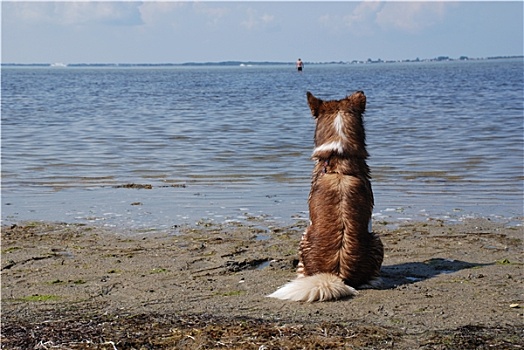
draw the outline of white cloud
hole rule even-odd
[[[352,34],[359,36],[371,36],[374,31],[376,14],[383,5],[383,2],[377,1],[363,1],[358,3],[349,2],[343,4],[347,4],[345,8],[336,12],[332,11],[322,15],[318,18],[318,22],[323,26],[330,29],[335,32],[344,33],[349,29]]]
[[[52,16],[54,5],[53,3],[39,2],[2,2],[2,20],[8,22],[17,23],[21,22],[28,23],[36,23],[49,21]]]
[[[352,25],[356,25],[361,24],[369,20],[369,18],[374,17],[375,13],[381,9],[382,5],[379,1],[365,1],[361,3],[353,10],[351,14],[345,17],[347,24]]]
[[[269,23],[273,21],[275,17],[273,15],[265,14],[260,17],[260,18],[263,23]]]
[[[343,17],[343,23],[348,27],[349,27],[354,34],[367,35],[371,35],[373,32],[373,24],[377,13],[383,7],[383,3],[376,1],[363,1],[348,15]]]
[[[437,2],[387,2],[376,14],[376,23],[384,29],[392,28],[409,32],[416,32],[439,23],[444,17],[447,6],[452,5],[451,3]]]
[[[195,11],[199,14],[203,14],[207,19],[209,24],[213,25],[217,25],[221,20],[225,16],[231,11],[227,8],[223,7],[217,7],[212,3],[202,3],[198,2],[194,4]]]
[[[352,34],[359,36],[368,36],[376,35],[378,31],[384,31],[394,30],[411,33],[417,32],[440,23],[444,18],[448,7],[456,6],[456,4],[449,2],[419,1],[420,2],[409,1],[405,2],[385,1],[362,1],[356,5],[350,13],[346,15],[339,13],[322,15],[318,20],[322,25],[338,30],[349,29]]]
[[[275,17],[272,15],[265,13],[261,15],[255,10],[250,7],[247,11],[247,19],[241,21],[241,25],[247,29],[250,30],[270,24],[274,21]]]
[[[138,8],[141,3],[133,2],[97,2],[99,1],[85,2],[70,1],[68,2],[11,2],[7,3],[3,10],[7,10],[9,21],[18,21],[24,23],[36,24],[41,23],[48,23],[67,26],[72,25],[81,25],[95,23],[110,25],[137,25],[142,23],[141,17]]]
[[[139,9],[143,23],[146,25],[156,26],[160,26],[167,23],[171,25],[174,21],[174,16],[176,12],[187,6],[187,2],[161,1],[146,1],[140,5]]]
[[[57,3],[56,13],[62,16],[65,21],[70,24],[96,23],[100,23],[112,25],[135,25],[142,24],[139,9],[139,3],[133,2],[72,2],[68,3]]]

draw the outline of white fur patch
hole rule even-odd
[[[343,145],[341,141],[334,141],[327,143],[319,146],[314,149],[313,154],[313,158],[317,152],[332,151],[341,154],[343,154],[344,148],[343,150]]]
[[[344,133],[344,121],[342,112],[339,111],[335,119],[333,124],[338,135],[343,139],[346,137]]]

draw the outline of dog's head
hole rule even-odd
[[[315,146],[312,157],[316,159],[327,159],[334,155],[367,158],[367,153],[365,147],[365,134],[362,117],[365,111],[366,103],[366,96],[362,91],[358,91],[340,100],[323,101],[307,91],[307,99],[312,114],[316,121],[316,127],[314,140]]]

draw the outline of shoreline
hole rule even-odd
[[[522,324],[524,318],[522,236],[523,228],[485,219],[473,219],[453,224],[434,219],[423,222],[404,222],[393,228],[374,221],[374,231],[380,234],[386,248],[382,271],[383,287],[363,290],[354,298],[332,302],[307,304],[280,301],[264,297],[294,277],[299,239],[307,222],[301,221],[289,226],[277,226],[261,217],[245,222],[218,223],[202,221],[200,225],[178,227],[176,233],[152,233],[132,234],[123,230],[80,224],[28,222],[2,227],[2,346],[8,349],[32,348],[39,344],[61,348],[88,349],[139,348],[144,345],[159,349],[184,348],[276,349],[281,348],[334,348],[456,349],[496,347],[500,349],[524,347]]]
[[[239,200],[234,196],[217,198],[224,194],[207,190],[205,196],[199,187],[176,188],[176,201],[171,197],[173,194],[163,188],[123,190],[125,184],[117,189],[113,187],[87,191],[74,191],[51,193],[44,195],[32,195],[28,193],[16,199],[4,195],[2,206],[2,225],[6,226],[23,222],[63,222],[80,225],[87,225],[119,231],[147,232],[154,231],[161,233],[176,232],[179,226],[197,226],[204,220],[218,225],[227,222],[236,222],[242,224],[260,220],[265,226],[270,220],[273,226],[286,226],[308,220],[307,196],[301,199],[298,205],[295,197],[286,196],[285,192],[274,193],[266,189],[248,192],[242,195],[251,199],[242,201],[242,205],[238,204]],[[490,211],[487,205],[474,211],[472,205],[453,205],[444,207],[438,203],[433,203],[433,208],[429,210],[419,204],[420,198],[416,198],[410,205],[401,205],[390,199],[381,198],[383,205],[375,207],[373,214],[373,222],[386,222],[396,226],[411,222],[416,223],[434,220],[441,220],[447,224],[453,224],[473,219],[485,219],[516,227],[522,226],[524,218],[522,212],[498,209]],[[34,204],[32,206],[22,205],[30,201]]]

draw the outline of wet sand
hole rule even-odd
[[[264,297],[295,276],[298,243],[306,222],[287,227],[278,227],[257,217],[242,223],[215,223],[202,221],[197,226],[178,227],[176,234],[127,232],[84,225],[58,223],[22,222],[2,229],[2,349],[351,349],[516,349],[524,347],[523,315],[523,228],[478,218],[451,225],[439,220],[395,225],[375,221],[373,229],[381,235],[386,251],[382,270],[383,284],[382,288],[363,290],[354,298],[332,302],[307,304],[272,299]]]

